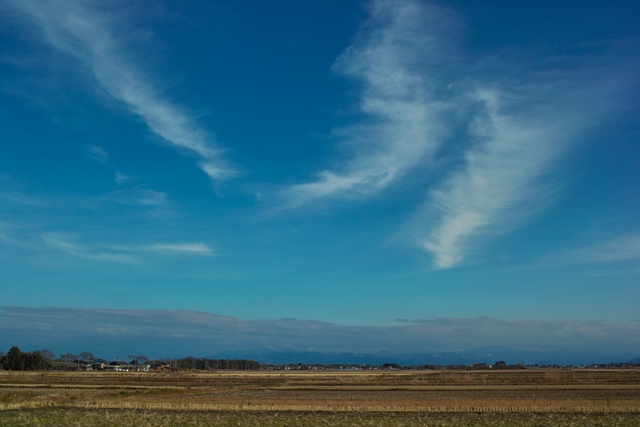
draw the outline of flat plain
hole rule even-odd
[[[0,426],[27,425],[132,425],[309,426],[313,425],[344,426],[348,425],[369,426],[490,426],[552,426],[565,425],[640,426],[640,370],[613,370],[552,370],[456,371],[440,370],[418,371],[226,371],[157,373],[47,372],[0,372]]]

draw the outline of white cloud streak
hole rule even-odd
[[[108,153],[98,146],[92,146],[87,149],[87,153],[90,158],[102,164],[104,164],[108,161],[109,157]]]
[[[190,255],[207,256],[216,254],[208,245],[198,242],[144,245],[88,245],[80,242],[77,236],[65,233],[52,232],[43,234],[41,236],[42,241],[48,246],[73,256],[90,260],[135,263],[142,261],[141,255],[146,254],[155,254],[165,256],[186,256]]]
[[[48,246],[73,256],[90,260],[118,262],[131,263],[135,263],[135,259],[126,254],[104,252],[92,250],[86,246],[81,244],[72,236],[62,233],[46,233],[41,236],[43,242]]]
[[[201,158],[200,167],[212,180],[222,180],[233,176],[236,172],[232,166],[222,158],[222,149],[212,147],[212,136],[207,132],[196,125],[191,117],[180,108],[162,97],[158,90],[150,83],[150,79],[128,59],[120,42],[114,34],[118,28],[107,17],[91,10],[90,3],[73,0],[46,0],[42,1],[20,0],[11,0],[11,4],[31,17],[43,32],[48,42],[61,52],[74,57],[93,74],[100,87],[113,97],[123,102],[131,112],[142,118],[152,132],[176,148],[193,152]]]
[[[505,103],[501,91],[480,91],[476,98],[482,103],[485,114],[477,118],[472,132],[483,141],[467,152],[464,167],[452,174],[431,192],[430,199],[419,215],[422,220],[434,221],[427,216],[435,214],[438,223],[426,237],[418,240],[418,244],[435,255],[435,265],[439,268],[448,268],[462,260],[473,238],[483,234],[494,234],[508,231],[541,208],[542,196],[546,192],[539,179],[547,173],[551,163],[571,141],[570,134],[572,123],[567,121],[566,111],[547,112],[556,116],[531,117],[528,111],[521,115],[508,113],[510,106]]]
[[[569,256],[569,260],[576,263],[616,263],[633,261],[636,262],[640,260],[640,233],[632,233],[625,235],[619,236],[609,241],[589,246],[572,252]]]
[[[154,191],[155,190],[136,190],[132,193],[134,194],[135,202],[136,203],[143,206],[151,206],[164,205],[167,201],[167,197],[166,193]]]
[[[353,159],[335,168],[322,171],[316,180],[286,188],[284,192],[289,207],[295,207],[316,199],[370,195],[381,191],[404,176],[419,163],[428,164],[440,145],[446,131],[442,123],[450,107],[441,94],[446,91],[446,83],[433,78],[432,74],[441,74],[455,55],[448,45],[446,35],[456,24],[445,10],[412,1],[397,1],[379,0],[371,4],[371,15],[353,44],[337,60],[333,67],[335,71],[357,81],[362,87],[358,107],[365,119],[358,125],[334,131],[354,152]]]
[[[2,221],[0,221],[0,240],[10,241],[11,240],[6,232],[6,231],[9,227],[8,224]]]
[[[611,78],[616,72],[613,66],[599,75],[594,70],[603,64],[574,61],[564,70],[571,61],[542,61],[543,71],[526,70],[510,58],[473,58],[456,47],[457,22],[448,11],[414,0],[391,1],[379,0],[371,3],[371,15],[353,44],[336,60],[335,70],[361,82],[363,87],[359,104],[360,111],[369,118],[362,123],[340,131],[355,152],[355,157],[338,168],[321,172],[317,180],[287,188],[288,206],[294,207],[316,199],[374,194],[407,176],[415,168],[423,177],[433,171],[442,172],[433,161],[446,143],[451,146],[444,155],[453,166],[440,175],[432,177],[426,203],[418,208],[411,223],[412,237],[419,247],[433,255],[436,268],[452,268],[489,239],[519,227],[549,205],[559,186],[550,178],[562,156],[610,113],[624,83]]]
[[[569,84],[558,74],[553,82],[542,80],[534,75],[527,76],[528,83],[514,86],[494,84],[489,88],[479,88],[470,96],[473,101],[479,104],[478,112],[470,126],[470,136],[477,142],[465,155],[463,167],[454,171],[430,191],[428,201],[417,213],[418,220],[426,224],[429,231],[417,238],[418,245],[433,254],[436,268],[448,268],[457,264],[481,241],[512,230],[533,217],[547,206],[556,189],[549,178],[556,164],[572,145],[578,142],[610,112],[610,101],[616,93],[616,88],[607,84],[605,80],[591,79],[574,70],[572,78],[583,82],[583,86]]]
[[[211,255],[214,253],[213,250],[206,245],[202,243],[186,243],[182,244],[156,244],[145,248],[151,251],[170,254],[188,254]]]
[[[121,185],[122,185],[133,180],[135,178],[118,171],[115,171],[114,176],[115,174],[114,180],[116,184]]]

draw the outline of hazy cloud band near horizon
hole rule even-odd
[[[640,324],[606,324],[602,322],[501,320],[487,317],[475,318],[441,318],[413,321],[395,326],[349,326],[318,321],[295,319],[245,319],[202,312],[178,310],[122,310],[114,309],[1,307],[0,312],[0,336],[2,345],[20,345],[26,348],[50,347],[60,352],[64,348],[80,346],[90,347],[97,352],[106,352],[124,346],[135,347],[136,351],[154,352],[172,356],[190,353],[205,355],[227,350],[247,350],[259,347],[300,348],[326,352],[352,352],[356,353],[390,351],[394,353],[456,351],[477,347],[496,346],[539,351],[566,350],[614,355],[636,351],[640,342]]]

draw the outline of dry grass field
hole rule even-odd
[[[519,371],[399,371],[241,372],[237,371],[155,373],[104,373],[0,372],[0,426],[35,425],[114,425],[319,426],[468,426],[555,426],[559,425],[588,426],[640,426],[640,370],[593,370],[565,371],[523,370]]]

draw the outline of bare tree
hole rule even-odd
[[[78,356],[72,353],[68,352],[69,353],[62,354],[60,355],[60,359],[68,362],[78,358]]]
[[[55,354],[53,351],[46,349],[42,349],[44,350],[38,350],[37,353],[39,353],[44,359],[49,361],[55,359]]]
[[[95,359],[95,356],[90,352],[83,352],[78,355],[85,361],[89,361]]]

